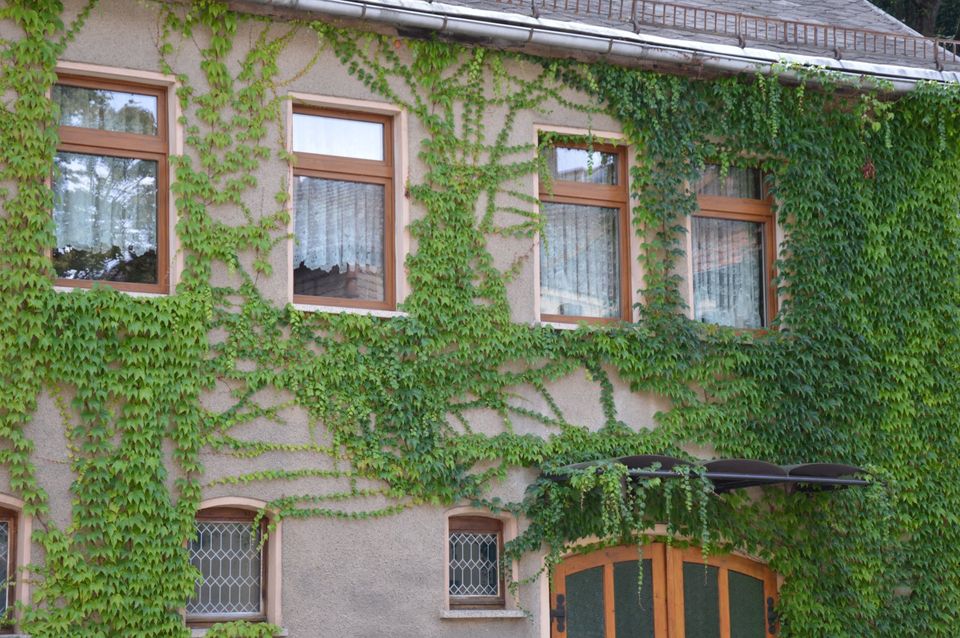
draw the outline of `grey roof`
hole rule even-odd
[[[912,67],[935,68],[933,43],[925,45],[921,35],[866,0],[666,0],[662,2],[635,0],[441,0],[446,4],[546,18],[574,23],[608,27],[642,34],[720,44],[745,46],[779,52]],[[774,19],[769,23],[747,20],[752,26],[742,28],[748,33],[743,41],[734,36],[732,18],[725,15],[730,33],[716,33],[716,29],[703,28],[704,13],[696,18],[693,11],[677,9],[683,6],[733,14],[738,13]],[[824,28],[819,30],[817,45],[813,44],[809,36],[804,44],[802,34],[795,33],[784,42],[783,32],[773,24],[778,21],[791,21],[852,29],[846,32]],[[960,59],[940,49],[938,53],[943,67],[949,70],[960,70]],[[876,37],[864,32],[888,33],[891,37]],[[632,11],[648,19],[634,22]],[[669,19],[661,19],[665,12]]]

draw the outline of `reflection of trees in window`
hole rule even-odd
[[[52,96],[60,109],[60,125],[147,135],[157,135],[157,100],[155,96],[58,84],[54,88]]]
[[[53,256],[58,276],[71,279],[102,279],[151,283],[156,282],[157,233],[157,161],[71,153],[61,151],[56,156],[57,176],[54,181],[57,246]]]
[[[166,264],[158,257],[165,254],[167,243],[166,232],[167,130],[162,115],[165,111],[165,92],[155,87],[76,77],[63,78],[53,87],[52,98],[59,109],[60,141],[55,158],[53,181],[56,244],[52,251],[52,259],[58,277],[64,285],[82,285],[91,280],[117,282],[123,289],[156,292],[165,292]]]

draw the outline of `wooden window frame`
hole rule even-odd
[[[377,123],[383,125],[383,160],[371,160],[329,155],[292,151],[293,121],[291,116],[291,149],[294,159],[293,177],[303,176],[350,182],[382,185],[384,189],[384,297],[383,301],[294,294],[293,301],[298,304],[331,306],[372,310],[384,310],[391,311],[396,309],[396,258],[395,203],[394,117],[390,115],[336,109],[300,104],[293,104],[293,115],[308,115]],[[291,281],[296,263],[290,273]]]
[[[7,586],[4,593],[6,599],[7,621],[0,625],[0,635],[15,633],[16,618],[14,614],[17,597],[17,579],[18,527],[20,513],[8,507],[0,506],[0,521],[6,521],[8,525],[7,570],[6,578]]]
[[[729,608],[729,571],[735,571],[763,581],[765,605],[768,598],[772,598],[775,605],[778,599],[777,576],[765,565],[737,555],[721,555],[708,557],[704,562],[701,550],[695,547],[685,548],[669,547],[662,543],[650,543],[642,546],[642,558],[651,560],[654,614],[654,634],[656,638],[684,638],[683,563],[690,563],[718,567],[718,594],[720,638],[731,638]],[[640,556],[637,546],[620,546],[598,550],[590,553],[568,557],[555,567],[549,603],[552,609],[557,606],[558,595],[566,597],[566,577],[570,574],[597,567],[603,567],[604,629],[606,638],[615,638],[614,578],[613,563],[638,560]],[[557,631],[557,621],[551,619],[550,638],[566,638],[567,633]],[[765,629],[767,638],[776,638],[771,632],[765,616]]]
[[[267,622],[269,571],[269,542],[263,542],[260,552],[261,556],[260,612],[256,614],[198,615],[185,614],[186,626],[198,628],[207,628],[220,623],[242,620],[252,622]],[[195,517],[195,521],[220,522],[244,522],[252,525],[257,515],[256,511],[230,506],[216,506],[199,510]],[[268,524],[268,516],[263,516],[259,522],[259,531],[262,539],[267,532]]]
[[[633,321],[633,307],[631,289],[631,231],[628,159],[627,146],[610,144],[592,144],[585,142],[559,142],[550,145],[555,148],[577,148],[597,152],[611,153],[617,155],[617,185],[594,184],[564,180],[551,176],[549,188],[545,187],[544,180],[540,181],[538,197],[544,203],[575,204],[618,209],[618,236],[620,267],[619,291],[621,312],[619,317],[596,317],[576,315],[560,315],[540,312],[540,321],[560,323],[577,323],[584,322],[598,324],[629,322]],[[542,294],[538,288],[537,295]]]
[[[762,199],[743,198],[707,195],[698,195],[697,199],[699,208],[691,217],[697,217],[758,223],[762,225],[764,258],[763,262],[764,278],[763,284],[764,308],[763,326],[756,328],[738,328],[729,326],[738,330],[766,331],[770,329],[770,325],[778,311],[777,291],[774,282],[775,277],[776,241],[776,221],[772,206],[772,198],[767,191],[765,184],[761,183]],[[696,291],[695,276],[691,269],[690,275],[691,279],[690,290],[694,297],[690,301],[691,314],[696,321],[694,302]],[[693,225],[691,219],[690,232],[690,250],[692,256],[693,246]]]
[[[56,84],[91,89],[127,92],[152,96],[157,99],[157,135],[145,135],[71,126],[59,126],[57,152],[61,151],[119,158],[152,160],[157,162],[157,283],[151,284],[112,281],[100,279],[91,280],[55,278],[56,286],[79,288],[90,288],[96,284],[109,286],[121,291],[165,294],[169,292],[170,251],[169,222],[169,135],[167,87],[125,81],[85,77],[65,73],[58,75]]]
[[[476,515],[458,515],[449,517],[448,522],[448,546],[450,534],[457,532],[488,533],[496,533],[498,540],[497,557],[499,572],[498,596],[456,596],[449,594],[449,582],[447,594],[450,609],[493,609],[505,607],[505,591],[503,555],[504,539],[504,525],[501,519]],[[448,556],[447,572],[449,572],[449,562],[452,557]]]

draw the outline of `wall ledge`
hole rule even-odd
[[[523,619],[527,618],[527,614],[521,610],[501,609],[443,609],[441,612],[441,618],[446,619]]]

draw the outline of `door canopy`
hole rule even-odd
[[[593,461],[564,466],[546,477],[556,481],[565,481],[572,472],[595,466],[603,472],[603,466],[612,463],[621,464],[627,467],[629,476],[640,479],[647,478],[671,479],[691,475],[701,475],[710,480],[716,493],[723,493],[736,489],[766,485],[784,484],[791,491],[817,491],[870,485],[870,481],[862,477],[866,474],[863,469],[852,465],[833,463],[809,463],[793,465],[779,465],[757,460],[733,459],[722,459],[707,461],[693,461],[662,455],[636,455],[600,461]],[[697,466],[704,468],[702,474],[696,470]]]

